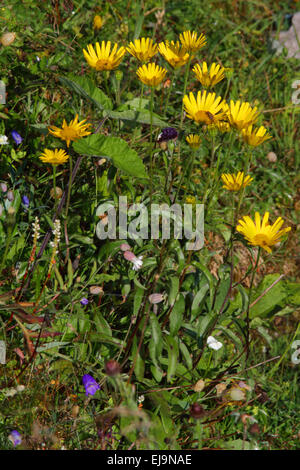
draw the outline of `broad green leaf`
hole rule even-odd
[[[235,345],[237,350],[241,352],[243,350],[243,346],[241,341],[239,337],[231,330],[227,327],[224,327],[221,325],[217,326],[215,328],[223,332],[223,334],[229,338]]]
[[[72,76],[71,78],[63,77],[59,78],[62,83],[72,90],[73,90],[78,94],[93,102],[99,109],[104,110],[111,110],[113,106],[111,101],[109,97],[98,88],[94,84],[92,80],[86,77],[82,76]]]
[[[176,299],[178,293],[179,287],[179,278],[174,276],[170,278],[170,288],[168,296],[168,301],[169,305],[173,305]]]
[[[118,119],[126,121],[132,121],[137,123],[146,124],[150,125],[151,121],[150,115],[150,111],[146,109],[140,110],[134,110],[118,111],[114,111],[106,110],[104,114],[105,115],[113,119]],[[153,113],[152,118],[152,122],[154,126],[162,127],[166,127],[167,123],[160,118],[157,114]]]
[[[258,316],[264,317],[279,310],[284,306],[284,302],[288,294],[285,283],[282,279],[270,289],[250,310],[250,318],[254,318]],[[268,289],[280,275],[278,274],[270,274],[264,277],[264,278],[256,290],[255,295],[251,299],[251,303],[266,291],[267,287]]]
[[[191,321],[202,312],[199,311],[199,306],[205,297],[209,289],[209,287],[208,283],[205,283],[196,294],[193,300],[191,308]]]
[[[230,284],[230,278],[228,277],[227,279],[223,280],[220,284],[218,288],[218,292],[217,294],[215,303],[214,308],[215,311],[219,312],[225,300],[229,290]]]
[[[206,278],[209,284],[210,294],[209,302],[208,303],[210,310],[212,309],[212,305],[214,292],[214,287],[215,281],[212,275],[206,266],[199,262],[194,262],[193,265],[199,269],[201,271],[202,271]]]
[[[111,159],[114,166],[125,172],[127,174],[142,178],[148,178],[143,162],[135,150],[131,149],[125,141],[117,137],[108,137],[98,134],[94,134],[79,140],[73,144],[74,150],[81,155],[104,157]]]
[[[172,336],[175,336],[182,325],[183,321],[183,314],[185,310],[185,302],[184,298],[182,294],[181,293],[175,303],[170,315],[169,321],[170,327],[170,332]]]
[[[179,344],[180,350],[184,358],[187,365],[188,369],[192,369],[192,359],[190,354],[188,350],[186,345],[180,339],[180,346]]]
[[[168,355],[168,365],[167,376],[167,380],[169,383],[175,373],[177,364],[179,350],[178,352],[178,345],[177,340],[170,336],[166,336],[165,339],[167,345]]]
[[[134,366],[134,372],[138,380],[141,381],[143,380],[145,368],[145,363],[140,354],[141,353],[137,353],[138,351],[138,343],[136,337],[135,337],[133,342],[132,353],[132,361],[135,365]]]

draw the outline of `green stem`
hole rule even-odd
[[[153,112],[154,92],[154,87],[151,87],[150,109],[150,207],[152,203],[153,187],[153,137]]]
[[[202,433],[203,429],[202,420],[198,419],[197,418],[196,425],[196,433],[198,441],[198,450],[201,450],[202,448]]]
[[[194,149],[192,152],[191,162],[190,160],[190,165],[187,165],[186,169],[183,171],[179,185],[175,196],[174,203],[176,202],[184,178],[187,172],[188,172],[187,181],[186,179],[187,182],[183,197],[183,201],[184,201],[188,188],[190,181],[195,158],[196,152]]]
[[[57,199],[56,184],[56,165],[53,165],[53,182],[54,198],[54,202],[55,200],[54,207],[54,213],[56,213],[57,207],[58,197]]]
[[[7,234],[5,250],[1,263],[0,272],[1,275],[2,271],[2,270],[4,266],[8,252],[11,241],[13,231],[13,227],[11,226],[10,225],[7,229]]]
[[[69,207],[70,201],[71,192],[72,182],[72,174],[73,168],[72,157],[73,156],[69,155],[69,177],[68,190],[66,208],[65,215],[66,219],[67,219]]]
[[[175,75],[175,70],[173,70],[173,73],[171,79],[170,85],[168,91],[166,100],[164,113],[163,115],[163,119],[165,119],[167,113],[168,103],[169,105],[169,100],[170,96],[174,81]]]
[[[216,150],[215,145],[215,140],[213,135],[212,137],[212,148],[211,155],[210,170],[210,174],[207,180],[204,190],[203,203],[205,203],[207,198],[207,193],[209,186],[211,182],[211,178],[210,178],[214,162]]]
[[[184,81],[183,97],[185,96],[186,92],[187,84],[189,73],[192,56],[190,56],[186,66]],[[182,130],[183,121],[184,109],[184,104],[182,100],[181,118],[180,121],[180,130]]]
[[[242,187],[239,194],[239,198],[236,210],[234,225],[236,224],[239,212],[244,195],[245,191],[245,187],[243,187],[244,180],[248,172],[251,162],[252,154],[248,152],[246,158],[244,166],[244,172],[242,182]]]
[[[246,344],[246,361],[247,361],[249,354],[250,334],[250,319],[249,315],[250,311],[251,299],[252,292],[254,280],[261,253],[261,246],[260,248],[259,246],[256,260],[255,265],[253,269],[250,283],[248,299],[248,303],[246,313],[246,325],[247,329]]]
[[[142,101],[144,90],[144,84],[142,81],[141,91],[139,103],[139,111],[141,111]]]

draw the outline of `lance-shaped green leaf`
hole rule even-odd
[[[137,152],[130,148],[126,142],[120,138],[114,137],[108,137],[98,134],[92,134],[92,135],[74,142],[73,147],[76,152],[82,155],[102,157],[110,159],[114,165],[116,167],[130,175],[142,178],[148,178],[144,165],[141,159],[138,155]]]
[[[141,110],[136,110],[116,111],[106,110],[104,114],[109,117],[113,119],[118,119],[127,121],[131,121],[144,124],[150,124],[150,111],[145,109]],[[157,114],[153,113],[152,122],[154,126],[162,127],[166,127],[167,123],[160,118]]]
[[[108,96],[97,87],[94,85],[93,81],[86,77],[80,76],[72,76],[71,78],[61,77],[59,78],[62,83],[69,88],[74,91],[78,94],[93,102],[99,109],[104,110],[111,110],[113,106],[112,102]]]

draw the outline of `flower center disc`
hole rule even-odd
[[[63,133],[61,134],[65,135],[63,136],[69,140],[73,140],[72,139],[77,137],[77,134],[76,130],[75,130],[71,127],[66,127],[63,131]]]
[[[255,234],[254,240],[256,244],[262,247],[269,246],[269,237],[264,234],[257,234],[256,236]]]
[[[214,119],[214,116],[208,111],[201,110],[195,113],[195,118],[196,122],[203,122],[208,125],[213,123]]]

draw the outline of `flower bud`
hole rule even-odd
[[[7,226],[9,227],[13,227],[15,224],[16,220],[15,213],[15,209],[13,207],[9,207],[9,208],[7,212]]]
[[[231,389],[229,394],[231,399],[231,400],[236,401],[241,401],[245,399],[245,395],[244,391],[243,391],[238,388],[235,388]]]
[[[102,294],[103,292],[103,290],[101,286],[91,286],[90,289],[89,288],[91,294],[94,295]]]
[[[108,361],[107,361],[105,365],[105,371],[108,376],[112,376],[111,377],[119,374],[121,370],[121,368],[118,362],[112,359]]]
[[[273,163],[277,161],[277,155],[273,152],[269,152],[267,155],[267,160],[268,158],[269,162]]]
[[[256,423],[254,423],[250,426],[249,431],[252,434],[260,434],[260,429],[258,424]]]
[[[13,201],[14,200],[14,196],[13,191],[9,190],[7,193],[7,198],[9,201]]]
[[[116,80],[120,82],[122,80],[123,76],[123,72],[121,70],[117,70],[115,73]]]
[[[7,192],[7,187],[6,183],[1,183],[0,186],[3,193]]]
[[[200,404],[196,403],[194,403],[190,408],[190,414],[193,418],[198,419],[199,419],[205,416],[205,414],[206,414],[204,409]]]
[[[8,46],[13,43],[16,37],[16,34],[13,32],[6,32],[8,33],[3,33],[0,39],[0,43],[4,46]]]
[[[163,294],[158,293],[154,293],[154,294],[149,295],[148,299],[150,303],[155,304],[157,304],[163,301]]]
[[[120,245],[120,249],[123,251],[130,251],[131,249],[131,248],[128,244],[124,243]]]
[[[57,187],[56,188],[56,198],[59,199],[62,197],[63,192],[61,188]],[[50,194],[53,199],[55,198],[54,189],[53,187],[50,191]]]

